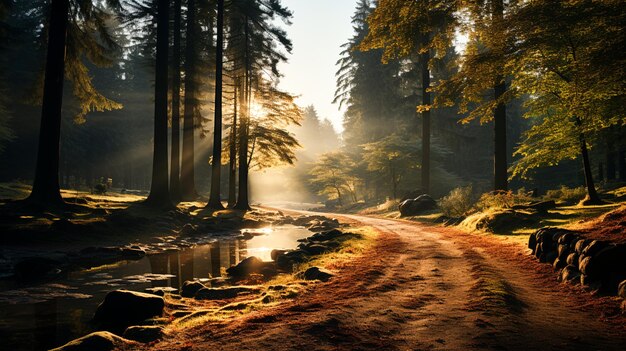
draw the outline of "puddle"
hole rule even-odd
[[[289,249],[297,247],[297,240],[313,234],[304,228],[289,226],[282,227],[248,230],[242,231],[241,238],[230,238],[173,252],[153,254],[136,261],[121,261],[113,264],[82,271],[71,272],[54,281],[39,285],[26,287],[17,285],[11,281],[0,281],[0,350],[45,350],[59,346],[74,338],[82,336],[92,331],[90,320],[98,305],[109,291],[119,289],[142,291],[149,288],[164,287],[170,290],[179,289],[185,280],[202,279],[222,276],[227,268],[250,256],[256,256],[266,261],[271,260],[270,254],[272,249]]]

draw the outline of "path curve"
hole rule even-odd
[[[501,257],[494,257],[456,231],[406,221],[367,217],[329,214],[376,228],[380,234],[374,246],[367,254],[344,267],[338,277],[277,308],[260,311],[238,321],[220,325],[207,326],[189,332],[184,343],[177,337],[145,349],[170,350],[338,350],[623,350],[626,343],[624,328],[600,321],[597,315],[576,306],[577,300],[563,295],[541,282],[534,273]]]

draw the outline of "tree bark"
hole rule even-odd
[[[498,103],[494,112],[494,190],[508,191],[508,178],[507,171],[508,167],[507,158],[507,144],[506,107],[504,103]],[[506,83],[503,75],[499,75],[495,78],[494,93],[494,99],[498,100],[506,93]],[[493,3],[493,14],[496,21],[503,21],[503,16],[504,6],[502,0],[495,0]]]
[[[236,203],[237,191],[236,193],[237,161],[237,119],[238,107],[237,94],[238,84],[236,83],[234,84],[233,107],[233,118],[230,135],[229,163],[229,186],[228,203],[228,207],[234,207]]]
[[[582,130],[582,122],[578,116],[575,117],[576,124],[580,129],[579,139],[583,163],[583,167],[585,179],[585,185],[587,189],[587,198],[583,201],[583,205],[601,204],[602,202],[595,188],[591,166],[590,158],[588,152],[585,136]]]
[[[196,11],[195,0],[187,0],[187,18],[186,39],[185,62],[185,89],[184,104],[183,127],[183,140],[181,170],[180,180],[181,192],[181,199],[184,201],[191,201],[196,200],[199,196],[196,189],[195,184],[195,116],[194,112],[197,102],[195,94],[196,90],[196,45],[195,41],[196,33],[196,24],[195,19]]]
[[[59,180],[59,164],[60,134],[62,114],[63,89],[65,66],[66,41],[69,11],[69,0],[52,0],[51,7],[48,41],[47,58],[46,62],[41,121],[37,159],[33,188],[28,201],[39,206],[48,207],[59,207],[65,205],[60,193]]]
[[[242,94],[242,98],[244,102],[245,113],[243,115],[241,120],[239,133],[240,137],[239,154],[239,177],[238,197],[237,202],[234,208],[240,210],[246,211],[251,209],[249,203],[248,174],[249,170],[248,157],[248,144],[250,117],[251,89],[251,64],[249,54],[249,28],[248,17],[245,16],[244,28],[245,34],[245,53],[244,57],[245,71]]]
[[[422,114],[422,155],[421,184],[422,190],[425,194],[430,192],[430,158],[431,122],[430,110],[426,109]],[[430,82],[430,72],[429,68],[430,54],[428,50],[427,50],[420,55],[421,59],[422,94],[422,105],[427,106],[431,105],[431,93],[429,92]],[[423,46],[428,45],[428,39],[426,36],[423,40]],[[394,199],[396,194],[394,189]]]
[[[176,204],[181,201],[180,184],[180,101],[181,79],[181,10],[181,0],[174,0],[174,7],[173,44],[172,67],[173,71],[172,78],[172,128],[171,132],[172,136],[171,142],[170,173],[170,194],[172,202]]]
[[[213,143],[212,171],[210,196],[207,207],[214,209],[222,209],[224,208],[221,202],[221,177],[222,129],[222,99],[223,77],[223,36],[224,30],[223,26],[224,18],[224,0],[217,0],[217,20],[216,65],[215,96],[214,138]]]
[[[168,180],[168,149],[167,145],[168,137],[168,60],[169,38],[169,0],[158,0],[157,17],[157,37],[155,91],[154,141],[154,145],[152,175],[152,180],[150,193],[145,203],[151,206],[161,208],[168,208],[172,206],[169,193]]]

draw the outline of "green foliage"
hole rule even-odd
[[[380,174],[388,180],[392,187],[392,195],[394,199],[398,197],[397,189],[400,184],[411,171],[419,168],[420,156],[420,149],[415,139],[403,138],[395,133],[376,142],[366,144],[362,146],[363,150],[363,159],[367,166],[367,170]]]
[[[122,105],[106,97],[95,87],[87,62],[98,67],[111,67],[121,53],[121,48],[117,41],[117,35],[114,30],[119,25],[116,21],[115,14],[122,11],[120,0],[111,0],[95,3],[89,1],[71,0],[67,35],[65,77],[72,85],[73,94],[80,104],[80,109],[74,117],[76,123],[83,123],[87,114],[91,112],[100,112],[121,109]],[[45,43],[47,39],[48,13],[48,3],[42,3],[34,1],[35,12],[41,16],[39,25],[43,26],[39,34],[41,43]],[[41,103],[43,88],[43,70],[38,80],[36,89],[31,99],[32,102]]]
[[[331,200],[338,200],[339,206],[344,204],[346,195],[350,196],[351,201],[357,202],[356,191],[356,187],[359,179],[353,175],[356,165],[349,155],[343,152],[336,151],[322,154],[315,163],[310,173],[311,178],[310,182],[317,190],[320,195],[325,195]]]
[[[577,202],[581,200],[586,196],[587,192],[585,188],[583,187],[570,188],[566,186],[562,186],[560,189],[552,190],[548,190],[545,196],[546,199],[571,203]]]
[[[597,142],[596,138],[609,128],[626,125],[626,114],[623,108],[626,89],[626,75],[623,68],[626,64],[626,57],[623,52],[626,9],[618,0],[590,1],[543,1],[531,2],[520,8],[512,17],[511,35],[517,38],[511,62],[513,76],[512,85],[519,94],[529,95],[526,117],[533,119],[536,123],[526,134],[523,142],[515,153],[522,158],[512,168],[513,176],[527,178],[530,170],[540,167],[554,165],[563,160],[580,157],[580,141],[583,137],[592,148]]]
[[[460,187],[451,190],[449,194],[441,198],[438,202],[438,204],[444,215],[452,217],[460,217],[468,214],[473,209],[476,201],[471,184],[470,186]]]
[[[477,203],[476,204],[477,209],[484,211],[491,209],[503,209],[510,208],[515,205],[527,203],[533,200],[527,192],[522,187],[516,194],[512,191],[495,191],[482,194]]]

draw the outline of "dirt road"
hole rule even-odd
[[[625,350],[626,337],[623,324],[602,322],[595,306],[580,307],[581,297],[558,288],[558,284],[546,283],[546,276],[523,264],[527,257],[518,246],[506,247],[492,255],[493,248],[479,245],[468,236],[449,229],[438,228],[402,221],[355,216],[345,216],[352,220],[379,229],[380,235],[371,251],[342,269],[338,276],[278,308],[261,311],[236,322],[201,327],[190,331],[188,335],[167,340],[148,349],[174,350],[411,350]]]

